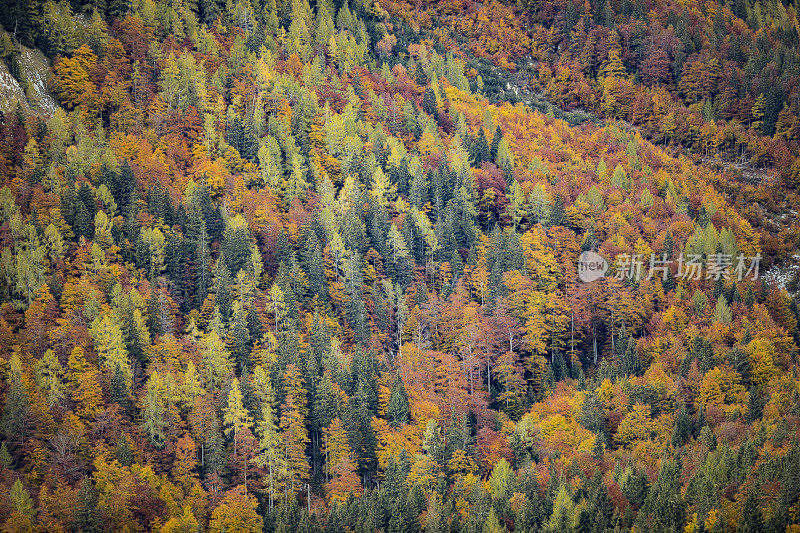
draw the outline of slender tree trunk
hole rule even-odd
[[[274,492],[273,475],[272,460],[269,463],[269,501],[268,505],[271,512],[273,509],[273,496]]]
[[[570,352],[570,356],[571,364],[574,363],[574,349],[575,345],[574,340],[574,310],[571,314],[571,333]]]
[[[487,386],[489,399],[491,399],[491,370],[489,361],[487,356]]]

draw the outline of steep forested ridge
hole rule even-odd
[[[706,1],[700,2],[584,1],[555,1],[431,2],[412,4],[404,1],[382,0],[381,5],[437,46],[465,57],[471,86],[492,98],[526,101],[545,111],[554,104],[563,109],[577,109],[579,114],[557,114],[572,122],[586,119],[586,111],[608,118],[625,120],[636,125],[645,137],[668,148],[688,150],[694,158],[741,171],[745,182],[774,182],[796,192],[800,177],[799,79],[800,73],[797,4],[792,2]],[[782,202],[782,194],[757,193],[758,187],[731,188],[720,184],[752,225],[770,236],[762,240],[766,256],[792,261],[798,241],[795,216],[785,219],[798,200],[794,197]]]
[[[798,77],[800,73],[797,7],[795,2],[705,1],[559,1],[429,2],[422,5],[423,16],[413,16],[413,6],[404,1],[384,0],[380,3],[417,30],[428,29],[433,41],[446,48],[471,53],[510,70],[520,70],[533,89],[542,91],[555,103],[563,107],[582,106],[609,117],[626,119],[640,126],[654,140],[685,145],[699,153],[777,166],[782,179],[794,184],[792,163],[797,154]],[[488,88],[492,93],[504,89],[492,84]]]
[[[715,86],[684,107],[685,79],[633,77],[618,5],[586,6],[425,3],[412,18],[407,4],[383,2],[193,1],[17,2],[1,15],[0,56],[24,88],[18,43],[42,49],[53,61],[48,86],[60,106],[49,116],[14,110],[0,119],[0,400],[0,515],[4,531],[800,531],[800,394],[797,283],[764,281],[764,267],[786,259],[798,230],[763,218],[796,201],[790,172],[772,183],[744,184],[735,170],[701,163],[715,153],[680,137],[685,121],[660,139],[651,128],[680,115],[690,122],[700,109],[713,140],[726,109]],[[546,97],[567,110],[603,87],[597,119],[572,125],[498,90],[532,48],[529,31],[560,51],[561,17],[570,31],[608,37],[610,46],[583,82],[556,58],[535,57]],[[781,173],[797,140],[749,123],[738,130],[749,157],[765,152]],[[665,113],[642,120],[606,107],[618,88],[665,99]],[[695,33],[696,11],[654,2],[647,14]],[[595,252],[612,266],[604,278],[586,283],[578,273],[581,252]],[[742,9],[762,27],[767,7],[797,24],[793,6],[744,2],[720,10]],[[783,23],[756,36],[791,43],[793,30]],[[785,100],[791,113],[792,52],[784,49]],[[757,87],[766,71],[757,69],[736,75]],[[650,48],[670,51],[649,28]],[[643,259],[644,277],[633,274],[635,256]],[[726,46],[699,41],[699,52]],[[647,274],[656,259],[668,267]],[[699,275],[686,275],[690,257]]]

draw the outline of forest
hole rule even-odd
[[[0,400],[0,526],[3,532],[536,532],[800,532],[800,253],[800,50],[797,0],[553,0],[418,0],[10,0],[0,13]],[[598,279],[586,279],[587,256],[608,265]],[[47,72],[31,71],[32,55],[41,53]]]

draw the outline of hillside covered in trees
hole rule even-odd
[[[0,528],[12,532],[383,531],[388,532],[617,531],[800,532],[800,395],[797,275],[781,277],[800,241],[795,220],[799,181],[797,7],[777,1],[548,3],[259,0],[100,0],[94,3],[12,0],[0,16],[0,65],[17,86],[18,104],[0,118]],[[606,276],[587,282],[585,257],[608,262]],[[42,51],[51,63],[43,78],[30,69],[32,50]],[[762,182],[744,181],[742,167],[773,177]],[[36,104],[46,90],[58,105],[54,110]]]

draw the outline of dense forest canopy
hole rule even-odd
[[[227,0],[101,0],[90,2],[12,0],[0,14],[0,92],[20,89],[0,117],[0,519],[3,531],[670,531],[800,531],[800,397],[797,271],[788,268],[799,243],[800,109],[797,5],[776,0],[551,2]],[[585,278],[586,257],[610,267],[594,282]],[[45,73],[31,68],[38,53],[50,65]]]

